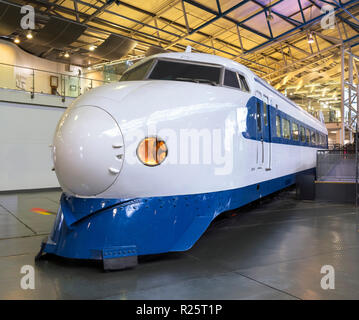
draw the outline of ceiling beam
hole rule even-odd
[[[298,47],[288,41],[283,42],[290,47],[291,47],[296,50],[299,51],[304,54],[309,55],[311,54],[305,50]]]
[[[273,43],[274,42],[280,41],[283,37],[287,36],[296,31],[299,29],[302,29],[309,26],[313,24],[319,23],[319,21],[325,16],[325,12],[320,15],[316,16],[316,17],[309,20],[308,20],[300,25],[285,32],[273,39],[267,41],[246,51],[245,54],[249,54],[254,52],[264,47]],[[348,6],[357,3],[358,0],[351,0],[342,5],[346,7]],[[338,7],[334,8],[334,12],[343,9]],[[311,0],[308,0],[314,5],[318,6],[316,3]]]
[[[82,22],[85,24],[91,21],[102,13],[114,3],[112,2],[108,2],[106,3],[105,3],[100,7],[92,14],[84,20]]]
[[[316,52],[308,56],[298,60],[289,65],[286,66],[281,69],[275,71],[271,73],[265,75],[264,78],[268,77],[275,74],[275,73],[287,71],[288,69],[299,63],[306,61],[306,60],[317,56],[318,55],[322,55],[322,54],[327,52],[340,46],[340,44],[336,44],[336,45],[331,46],[322,50],[318,52]],[[325,58],[327,57],[323,57],[323,59]],[[284,74],[283,75],[284,77]]]
[[[340,43],[342,43],[342,40],[341,39],[330,36],[325,35],[319,32],[314,31],[314,35],[315,34],[322,39],[326,41],[332,45]]]
[[[77,0],[73,0],[74,10],[75,8],[76,14],[76,21],[79,22],[80,22],[78,11],[78,9]]]
[[[271,9],[271,12],[279,17],[284,21],[296,27],[297,26],[301,23],[300,22],[282,14],[281,14],[273,9]],[[265,13],[266,13],[269,8],[271,8],[271,6],[266,6],[259,2],[260,1],[252,0],[252,2],[256,4],[262,8],[263,8]]]
[[[341,21],[345,23],[353,30],[358,33],[359,31],[359,25],[356,24],[350,21],[345,18],[341,17],[341,15],[337,15],[337,16]]]
[[[193,40],[186,38],[187,36],[186,34],[183,36],[165,30],[156,28],[156,27],[136,20],[105,9],[104,12],[128,20],[159,31],[163,32],[176,37],[179,39],[185,39],[193,42]],[[129,4],[122,1],[116,1],[120,5],[124,6],[133,10],[137,11],[155,18],[156,14],[147,11]],[[166,23],[172,23],[180,27],[184,30],[186,30],[186,26],[172,21],[163,17],[158,17],[158,19]],[[217,41],[234,48],[233,50],[240,50],[240,47],[233,44],[220,39],[214,39]],[[95,9],[98,9],[99,7],[83,1],[77,0],[80,3]],[[197,32],[207,38],[211,36],[211,35],[201,32]],[[139,31],[132,28],[130,29],[134,31],[132,32],[135,33]],[[174,41],[177,42],[173,45],[177,45],[179,41]],[[171,45],[173,43],[168,40],[165,40],[170,42]],[[38,0],[36,1],[42,1]],[[152,36],[154,35],[149,35]],[[169,48],[164,48],[167,49]]]
[[[237,9],[245,4],[250,2],[252,0],[244,0],[238,3],[220,14],[208,7],[196,2],[197,1],[191,0],[183,0],[186,2],[213,15],[215,15],[215,17],[204,23],[191,31],[190,35],[191,35],[197,32],[201,29],[222,18],[235,24],[245,29],[266,39],[270,39],[270,37],[264,34],[258,30],[254,30],[254,29],[247,26],[242,22],[237,21],[227,16],[228,14]],[[281,2],[285,0],[280,0],[277,2]]]

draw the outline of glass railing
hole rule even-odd
[[[334,150],[317,150],[317,162],[316,173],[318,181],[336,181],[351,182],[355,181],[356,171],[356,166],[355,147],[351,147],[353,148],[349,148]]]
[[[42,70],[8,64],[0,63],[0,88],[19,90],[30,92],[32,97],[37,93],[49,94],[53,95],[60,96],[64,99],[67,97],[77,97],[89,90],[107,83],[111,82],[111,78],[110,80],[95,79],[86,77],[72,75],[61,73]]]

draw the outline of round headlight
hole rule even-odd
[[[165,142],[157,137],[147,137],[140,142],[137,148],[137,155],[142,163],[148,166],[156,166],[160,164],[164,161],[167,156],[168,152]]]

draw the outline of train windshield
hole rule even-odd
[[[130,69],[123,74],[120,80],[121,81],[125,81],[142,80],[146,79],[147,75],[153,64],[154,60],[150,60],[145,63],[142,64],[137,67],[133,68]]]
[[[213,85],[220,85],[221,66],[215,66],[196,63],[192,63],[166,60],[151,60],[125,72],[120,81],[141,80],[151,79],[154,80],[169,80],[202,83]]]

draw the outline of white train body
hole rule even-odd
[[[187,53],[167,53],[146,58],[127,71],[127,77],[136,77],[137,70],[146,69],[143,79],[113,83],[92,90],[74,101],[60,121],[55,134],[53,154],[56,174],[64,191],[64,201],[71,199],[72,210],[68,216],[60,210],[58,220],[63,218],[69,227],[96,217],[92,213],[110,206],[112,211],[116,203],[141,203],[137,208],[121,207],[125,209],[127,219],[147,201],[158,199],[169,205],[166,199],[177,199],[182,212],[173,214],[166,227],[176,224],[181,214],[185,215],[201,202],[200,217],[207,217],[200,224],[193,215],[180,230],[174,229],[175,237],[169,235],[161,240],[169,244],[160,248],[156,242],[150,247],[137,243],[115,241],[116,245],[134,248],[134,255],[188,249],[200,236],[214,217],[223,211],[235,208],[292,184],[297,174],[313,170],[316,164],[316,150],[327,146],[327,132],[325,125],[307,113],[240,64],[224,58],[205,54]],[[167,80],[150,79],[151,72],[155,73],[158,61],[162,61],[164,69],[167,63],[183,63],[218,69],[219,76],[218,83],[182,78]],[[139,159],[137,147],[145,137],[156,137],[165,142],[168,154],[160,165],[153,166],[146,165]],[[64,256],[101,259],[113,244],[105,244],[99,234],[98,249],[87,247],[85,237],[75,252],[71,249],[60,249],[58,244],[47,251]],[[66,242],[61,237],[69,239],[71,231],[62,231],[58,221],[53,231],[63,234],[56,240]],[[146,208],[156,215],[160,212],[166,215],[165,207],[158,208],[153,204]],[[88,254],[89,250],[98,250],[97,256]],[[151,232],[158,232],[161,228],[157,224]],[[237,78],[238,88],[228,86],[236,83]],[[88,208],[88,214],[84,210],[84,202]],[[140,220],[143,213],[136,215]],[[131,229],[122,232],[132,233]],[[208,200],[209,206],[203,205]]]

